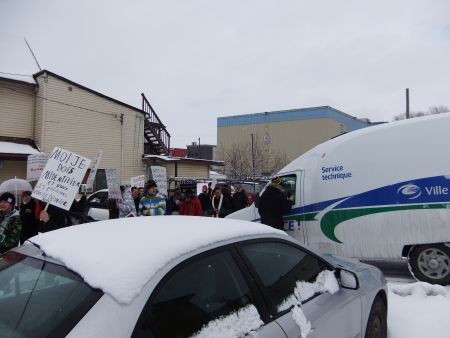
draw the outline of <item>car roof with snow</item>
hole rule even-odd
[[[91,287],[98,288],[110,295],[121,304],[127,304],[131,302],[154,276],[169,263],[181,256],[216,243],[242,238],[263,235],[288,236],[285,232],[270,227],[262,224],[238,220],[220,219],[205,217],[181,216],[162,216],[158,217],[145,217],[123,218],[76,225],[40,234],[31,238],[30,241],[39,246],[46,255],[62,263],[67,267],[80,275]]]

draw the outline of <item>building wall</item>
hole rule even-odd
[[[251,143],[251,133],[254,137],[253,142],[258,142],[260,147],[265,151],[274,152],[286,158],[287,162],[291,161],[316,145],[342,133],[341,130],[347,131],[344,125],[336,121],[325,119],[318,119],[316,120],[294,121],[277,122],[265,124],[254,124],[222,127],[218,128],[217,134],[219,153],[222,147],[228,149],[234,144],[247,142]]]
[[[99,168],[116,168],[119,180],[123,183],[129,182],[130,177],[145,174],[145,168],[141,160],[143,152],[144,139],[143,130],[143,116],[141,112],[119,104],[53,76],[43,72],[37,79],[39,86],[39,95],[47,99],[37,99],[36,140],[42,151],[50,153],[55,146],[69,150],[94,160],[99,149],[103,151],[103,157]],[[123,125],[122,123],[121,114],[123,114]]]
[[[254,145],[261,147],[264,152],[268,153],[273,152],[287,163],[317,145],[343,133],[369,126],[370,124],[330,107],[317,107],[275,112],[241,115],[218,118],[217,143],[219,159],[223,148],[228,150],[234,144],[251,144],[252,134]]]
[[[26,161],[22,160],[0,160],[0,183],[6,180],[16,177],[23,179],[26,179],[26,173],[27,165]]]
[[[23,138],[33,139],[33,124],[34,120],[33,115],[33,85],[29,85],[0,80],[0,114],[1,118],[0,129],[0,136]]]
[[[167,178],[174,177],[180,177],[203,178],[209,178],[209,164],[182,163],[179,161],[176,162],[167,162],[155,164],[150,164],[149,166],[155,165],[156,166],[161,166],[166,168],[166,172]]]
[[[209,165],[187,164],[189,163],[178,163],[178,176],[181,177],[189,177],[204,178],[208,178],[209,176]]]

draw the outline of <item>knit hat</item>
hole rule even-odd
[[[9,203],[14,206],[15,204],[16,199],[14,195],[13,194],[9,192],[4,192],[0,197],[0,201],[4,201]]]

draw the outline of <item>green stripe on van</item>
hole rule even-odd
[[[342,222],[359,217],[379,213],[405,210],[434,209],[445,209],[450,207],[450,204],[416,204],[412,205],[405,205],[382,207],[361,208],[355,209],[345,209],[331,210],[325,214],[322,218],[320,223],[321,229],[325,236],[334,241],[338,243],[342,243],[335,235],[335,230],[338,225]]]

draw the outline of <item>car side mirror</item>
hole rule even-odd
[[[359,289],[359,281],[357,276],[354,272],[342,269],[338,269],[338,279],[341,287],[348,289],[356,290]]]

